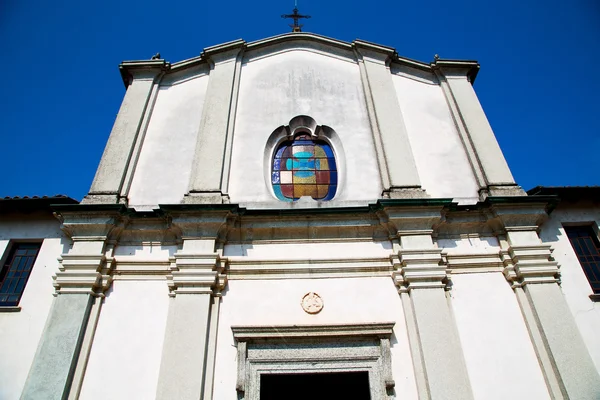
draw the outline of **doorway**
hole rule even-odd
[[[362,400],[371,400],[370,392],[368,372],[322,373],[273,374],[260,374],[260,400],[304,400],[308,399],[315,400],[345,399]]]

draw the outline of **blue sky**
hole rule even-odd
[[[60,193],[79,199],[87,193],[125,91],[117,66],[122,60],[147,59],[158,52],[171,63],[196,56],[206,47],[239,38],[251,41],[287,32],[289,28],[279,15],[291,12],[294,0],[232,1],[211,2],[205,1],[58,1],[0,0],[0,57],[5,75],[0,91],[0,126],[4,171],[0,176],[0,196],[49,195]],[[335,0],[299,0],[299,11],[312,15],[303,30],[348,41],[358,38],[394,47],[400,55],[429,62],[437,52],[442,58],[477,59],[482,67],[474,86],[517,182],[526,189],[539,185],[599,185],[600,115],[600,81],[595,70],[600,63],[600,4],[599,0],[547,1],[429,1],[425,2],[391,1],[343,2]]]

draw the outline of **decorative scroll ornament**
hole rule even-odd
[[[316,314],[320,312],[323,308],[324,303],[320,296],[316,293],[310,292],[303,296],[301,303],[302,307],[304,311],[310,314]]]

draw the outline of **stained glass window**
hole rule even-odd
[[[302,134],[295,137],[293,141],[286,141],[278,147],[273,160],[272,169],[272,183],[274,192],[278,199],[285,201],[294,201],[303,196],[309,196],[316,200],[331,200],[336,193],[338,175],[335,158],[331,146],[323,141],[315,141],[307,134]]]

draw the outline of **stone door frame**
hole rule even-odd
[[[260,375],[267,374],[368,372],[371,400],[387,400],[392,393],[394,385],[391,364],[390,340],[393,330],[394,322],[376,323],[323,325],[244,326],[232,326],[233,335],[237,343],[238,359],[237,381],[236,386],[240,400],[260,400]]]

